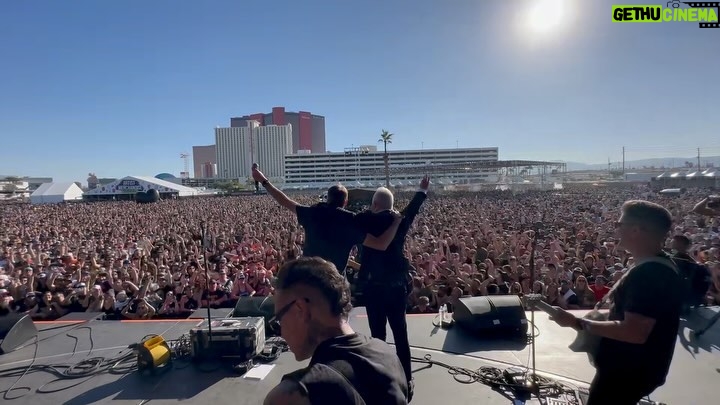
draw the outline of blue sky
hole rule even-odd
[[[520,24],[536,1],[416,0],[194,1],[152,0],[98,1],[94,0],[49,1],[4,1],[0,7],[0,140],[2,147],[0,174],[53,176],[57,180],[84,181],[90,171],[101,177],[181,172],[180,152],[191,152],[192,145],[212,144],[214,126],[229,126],[230,117],[284,106],[291,111],[303,110],[326,116],[327,145],[331,151],[355,144],[374,144],[382,128],[396,133],[392,149],[498,146],[501,159],[545,159],[597,163],[620,159],[622,146],[628,147],[628,159],[682,155],[693,156],[698,146],[707,154],[720,154],[720,142],[717,138],[720,81],[702,76],[720,72],[720,30],[699,29],[696,23],[612,24],[610,14],[611,1],[570,1],[565,13],[569,17],[548,33],[537,33]]]

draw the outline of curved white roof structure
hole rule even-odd
[[[95,189],[87,191],[84,195],[91,196],[113,195],[122,194],[133,194],[137,192],[144,192],[150,189],[155,189],[161,194],[175,194],[181,197],[196,196],[201,193],[196,189],[148,176],[127,176],[105,185],[100,185]]]

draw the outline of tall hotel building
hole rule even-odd
[[[300,151],[314,153],[326,153],[325,117],[304,111],[294,112],[287,112],[284,107],[273,107],[271,113],[260,113],[247,115],[240,117],[231,118],[231,127],[246,127],[249,121],[254,121],[258,122],[260,126],[268,126],[273,125],[282,126],[288,124],[292,125],[292,153],[297,153]]]
[[[291,124],[281,125],[258,126],[254,129],[253,140],[253,147],[255,159],[263,173],[269,178],[283,178],[285,173],[285,156],[293,154],[293,147],[292,136],[293,132]]]
[[[193,170],[194,178],[213,178],[217,175],[216,145],[207,145],[205,146],[193,146]]]
[[[217,167],[217,177],[228,179],[245,179],[250,177],[252,164],[257,162],[264,174],[271,178],[283,178],[285,169],[285,155],[292,153],[292,128],[291,124],[260,126],[258,121],[248,120],[243,127],[215,128]]]

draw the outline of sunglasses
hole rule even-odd
[[[268,324],[273,331],[277,333],[281,332],[280,331],[280,323],[282,319],[292,307],[298,300],[303,300],[306,302],[310,302],[308,298],[300,298],[291,301],[280,309],[268,322]]]

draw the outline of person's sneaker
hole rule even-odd
[[[412,399],[414,394],[414,378],[409,381],[408,382],[408,403],[411,402]]]

